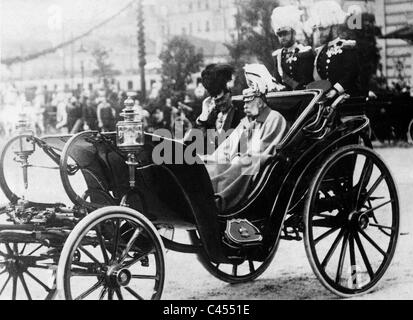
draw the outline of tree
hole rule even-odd
[[[119,75],[120,73],[119,71],[114,69],[113,64],[108,62],[109,58],[109,52],[104,48],[98,47],[93,50],[92,55],[94,59],[96,69],[92,71],[92,75],[98,78],[98,80],[103,82],[106,89],[108,88],[111,79],[115,76]]]
[[[234,93],[238,95],[245,86],[246,86],[242,68],[245,64],[253,62],[254,60],[265,65],[270,71],[274,68],[274,64],[272,56],[272,52],[279,48],[279,42],[273,31],[271,23],[271,18],[273,10],[277,6],[277,2],[273,0],[243,0],[237,2],[238,12],[236,16],[236,21],[238,33],[238,37],[231,43],[226,45],[232,58],[231,62],[237,70],[237,75],[235,83]]]
[[[186,38],[177,36],[169,41],[166,45],[165,50],[161,53],[160,58],[162,65],[161,77],[162,79],[162,87],[160,91],[160,97],[161,101],[165,101],[167,98],[171,98],[173,103],[179,101],[183,101],[186,93],[187,86],[192,80],[192,74],[199,72],[203,64],[203,59],[204,59],[202,51],[197,51],[194,45],[189,42]]]

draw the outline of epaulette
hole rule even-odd
[[[341,44],[340,47],[345,48],[352,49],[356,47],[357,43],[355,40],[341,40]]]
[[[298,45],[299,51],[300,52],[302,53],[307,52],[312,50],[312,47],[310,46],[305,46],[301,44]]]
[[[279,49],[275,51],[272,53],[272,56],[275,57],[281,54],[282,50],[283,49]]]

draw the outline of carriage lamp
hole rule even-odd
[[[18,140],[19,142],[18,150],[14,153],[20,157],[23,156],[28,156],[32,154],[35,150],[35,145],[34,140],[29,137],[34,135],[34,133],[29,127],[27,116],[25,113],[20,113],[16,127],[17,132],[20,136]]]
[[[25,134],[33,134],[35,133],[31,130],[27,114],[23,112],[20,112],[18,115],[18,120],[15,128],[18,134],[22,135]]]
[[[117,123],[117,147],[128,154],[127,164],[129,168],[130,187],[134,188],[136,184],[135,176],[136,168],[139,164],[137,158],[137,154],[144,144],[144,135],[143,124],[141,119],[141,115],[134,107],[135,103],[130,94],[124,104],[125,108],[121,114],[124,120]]]
[[[144,144],[144,139],[143,124],[141,120],[141,115],[134,107],[134,101],[131,97],[127,97],[129,98],[124,102],[125,108],[121,114],[124,120],[117,123],[117,145],[120,150],[127,152],[137,152]]]
[[[16,156],[15,161],[20,162],[23,172],[23,177],[24,189],[27,190],[28,188],[28,168],[30,165],[28,159],[35,151],[35,144],[34,139],[31,138],[34,134],[32,130],[30,130],[28,121],[26,113],[20,113],[16,127],[19,136],[17,139],[18,144],[17,148],[14,152]]]

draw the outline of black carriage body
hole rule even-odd
[[[79,272],[96,275],[96,265],[88,261],[85,271],[78,268],[82,245],[101,246],[105,262],[109,267],[100,271],[108,282],[104,285],[113,286],[118,280],[118,272],[125,272],[121,266],[131,251],[143,265],[149,264],[142,252],[154,251],[157,275],[147,277],[155,281],[157,299],[162,293],[164,268],[163,247],[185,253],[196,253],[201,263],[213,276],[230,283],[242,283],[254,280],[264,272],[271,263],[281,239],[303,240],[313,270],[324,286],[336,294],[347,297],[367,292],[376,285],[388,267],[393,256],[399,230],[399,205],[396,187],[390,173],[381,159],[372,151],[370,121],[366,114],[367,106],[365,99],[351,99],[341,104],[343,96],[331,103],[322,100],[324,90],[310,89],[304,91],[272,93],[267,96],[269,106],[283,115],[291,126],[288,134],[276,148],[276,152],[261,168],[254,180],[246,197],[235,207],[225,212],[217,212],[213,187],[205,165],[197,158],[199,164],[185,164],[182,156],[190,147],[177,141],[151,134],[145,134],[145,144],[136,155],[139,162],[135,172],[136,184],[131,189],[129,157],[116,146],[116,133],[84,132],[74,136],[51,136],[40,139],[27,134],[13,139],[28,139],[45,152],[59,166],[63,187],[75,207],[70,209],[60,204],[25,203],[28,213],[36,213],[33,220],[24,225],[17,219],[15,225],[0,226],[4,243],[15,243],[18,252],[18,244],[39,243],[53,249],[50,254],[54,264],[59,260],[60,287],[64,289],[66,298],[72,297],[68,286],[71,264]],[[358,246],[370,278],[365,287],[343,286],[339,283],[347,240],[350,247],[350,265],[355,266],[354,240]],[[335,248],[342,237],[343,243],[335,283],[326,270],[327,257],[320,256],[315,247],[318,241],[337,231],[339,233],[329,252]],[[228,225],[247,220],[259,231],[261,240],[249,243],[233,241],[227,231]],[[11,218],[19,218],[21,200],[7,187],[2,164],[0,175],[1,187],[11,202],[10,208],[5,208]],[[374,272],[359,239],[359,234],[365,237],[385,258]],[[363,231],[370,223],[390,239],[387,251],[381,250]],[[177,228],[189,231],[192,244],[180,244],[161,236],[161,230]],[[156,164],[153,158],[154,150],[166,141],[170,142],[171,164]],[[379,225],[373,211],[391,204],[392,225]],[[373,206],[370,202],[383,199],[382,195],[372,198],[372,193],[383,180],[387,184],[389,200]],[[357,185],[354,176],[358,155],[366,158]],[[379,177],[368,190],[366,176],[370,180],[374,165],[379,169]],[[122,252],[123,260],[119,265],[107,257],[107,248],[112,248],[112,258]],[[120,237],[128,243],[124,252],[117,250]],[[317,228],[331,228],[321,236],[312,231]],[[248,266],[247,274],[238,274],[238,268]],[[83,190],[79,192],[78,177],[84,178],[81,184]],[[234,103],[242,103],[242,97],[233,97]],[[18,230],[32,233],[23,238]],[[48,259],[49,255],[40,255],[39,261]],[[24,169],[26,162],[16,161]],[[369,208],[359,203],[369,201]],[[52,295],[55,289],[44,288]],[[1,160],[4,165],[4,151]],[[232,271],[225,271],[229,265]]]
[[[362,115],[362,106],[354,107],[355,103],[341,106],[337,113],[335,125],[326,131],[323,137],[316,133],[312,134],[305,131],[305,127],[315,123],[323,106],[318,104],[323,92],[319,90],[308,90],[291,93],[274,93],[267,96],[269,106],[284,115],[291,127],[288,134],[278,148],[277,154],[265,165],[255,181],[247,198],[235,208],[227,212],[218,213],[214,200],[214,192],[205,166],[201,164],[170,164],[156,165],[152,163],[152,150],[161,139],[153,135],[146,134],[147,142],[139,155],[142,166],[137,169],[137,187],[130,191],[126,156],[116,148],[115,134],[107,134],[101,135],[96,132],[83,133],[74,137],[66,145],[64,152],[78,164],[84,175],[90,191],[100,190],[112,196],[115,204],[121,204],[123,195],[127,194],[127,200],[123,199],[128,206],[144,214],[156,225],[168,225],[189,230],[197,230],[208,257],[216,263],[228,261],[228,252],[221,241],[227,220],[245,218],[257,225],[264,235],[263,250],[253,250],[265,255],[278,243],[283,223],[287,214],[292,212],[291,208],[299,209],[315,170],[331,152],[342,146],[359,143],[361,137],[368,143],[369,123],[368,119]],[[75,204],[97,208],[99,204],[100,191],[91,197],[92,203],[84,201],[84,195],[75,194],[64,171],[62,177],[68,195]],[[184,154],[186,146],[172,140],[172,151]],[[349,114],[344,110],[351,110],[352,117],[343,121],[339,119]],[[234,103],[242,103],[241,97],[234,97]],[[354,116],[354,108],[358,114]]]

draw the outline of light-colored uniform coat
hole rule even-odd
[[[273,111],[268,107],[264,107],[254,122],[245,117],[238,126],[225,142],[211,155],[204,158],[216,195],[220,201],[218,201],[219,210],[222,212],[237,205],[245,197],[261,167],[268,159],[275,154],[275,147],[280,144],[287,132],[288,128],[286,120],[280,113]]]

